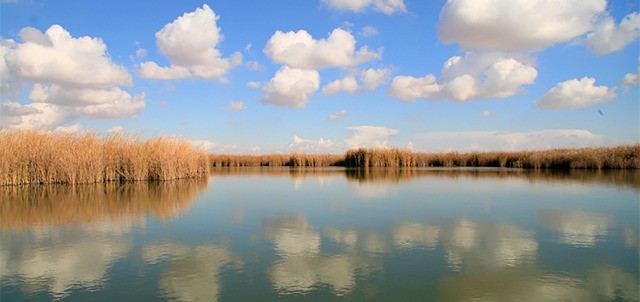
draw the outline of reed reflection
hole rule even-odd
[[[0,187],[0,218],[0,229],[4,232],[23,229],[45,228],[58,225],[63,226],[86,225],[83,227],[95,227],[101,221],[125,221],[129,223],[141,222],[145,215],[149,214],[164,220],[169,219],[188,209],[193,199],[207,187],[207,179],[195,179],[160,182],[146,182],[114,183],[70,186],[66,185],[12,186]]]
[[[24,292],[31,293],[46,292],[56,299],[65,297],[75,290],[100,289],[109,282],[109,271],[113,264],[128,254],[133,246],[133,231],[137,228],[144,228],[147,214],[166,220],[187,209],[195,196],[207,186],[206,180],[162,182],[140,182],[121,184],[18,186],[0,188],[0,241],[0,275],[3,283],[21,286]]]

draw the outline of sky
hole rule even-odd
[[[145,138],[166,135],[188,139],[197,147],[212,153],[255,154],[300,152],[317,153],[340,153],[355,147],[409,148],[417,152],[523,150],[628,144],[640,142],[640,15],[639,1],[569,0],[457,0],[443,1],[397,0],[145,1],[0,0],[0,129],[31,128],[58,131],[87,131],[105,134],[125,133]]]

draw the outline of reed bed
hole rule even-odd
[[[344,155],[334,154],[317,154],[293,153],[291,154],[250,155],[211,155],[210,159],[212,167],[254,167],[258,166],[267,167],[282,167],[286,166],[291,167],[315,167],[344,166]]]
[[[498,152],[482,152],[460,153],[456,152],[438,153],[413,153],[408,150],[396,149],[362,149],[349,150],[345,155],[345,165],[349,167],[489,167],[512,168],[545,169],[636,169],[640,168],[640,144],[611,147],[556,149],[532,151]]]
[[[134,136],[122,135],[99,136],[93,133],[68,133],[35,131],[31,130],[13,131],[0,131],[0,185],[63,183],[70,184],[151,180],[168,180],[204,176],[208,174],[210,167],[207,153],[194,149],[188,141],[176,138],[162,137],[145,140],[141,140]]]
[[[455,152],[433,153],[416,153],[409,150],[396,148],[380,149],[362,148],[348,150],[344,155],[328,154],[307,154],[303,153],[260,155],[211,155],[210,159],[212,167],[246,167],[269,166],[312,167],[335,166],[358,167],[490,167],[540,169],[636,169],[640,168],[640,144],[609,147],[555,149],[534,151],[494,152],[475,152],[463,153]]]

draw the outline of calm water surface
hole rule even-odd
[[[215,171],[208,180],[74,186],[0,187],[0,301],[153,301],[157,300],[188,301],[322,301],[337,300],[360,301],[639,301],[639,259],[640,171],[587,172],[579,171],[558,173],[492,169],[458,170],[370,170],[250,168]]]

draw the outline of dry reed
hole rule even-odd
[[[640,144],[623,146],[542,150],[538,151],[492,152],[482,152],[460,153],[456,152],[440,153],[413,153],[407,150],[397,149],[356,149],[347,151],[345,158],[345,165],[350,167],[480,167],[522,168],[541,169],[640,169]]]
[[[353,167],[490,167],[513,168],[551,169],[640,169],[640,144],[622,146],[609,147],[556,149],[533,151],[495,152],[479,152],[461,153],[457,152],[435,153],[416,153],[409,150],[396,148],[380,149],[361,148],[348,150],[344,155],[328,154],[307,154],[303,153],[263,155],[211,155],[210,159],[212,167],[280,166],[303,167],[340,166]]]
[[[182,139],[163,137],[143,141],[133,136],[122,135],[100,136],[93,133],[64,133],[27,130],[18,131],[0,130],[0,185],[63,183],[69,184],[145,180],[167,180],[183,178],[190,178],[207,175],[209,170],[208,154],[197,150],[187,141]]]
[[[332,154],[317,154],[294,153],[290,154],[253,155],[211,155],[210,159],[212,167],[241,167],[250,166],[254,167],[258,166],[281,167],[285,166],[294,167],[315,167],[338,166],[344,165],[344,155]]]

